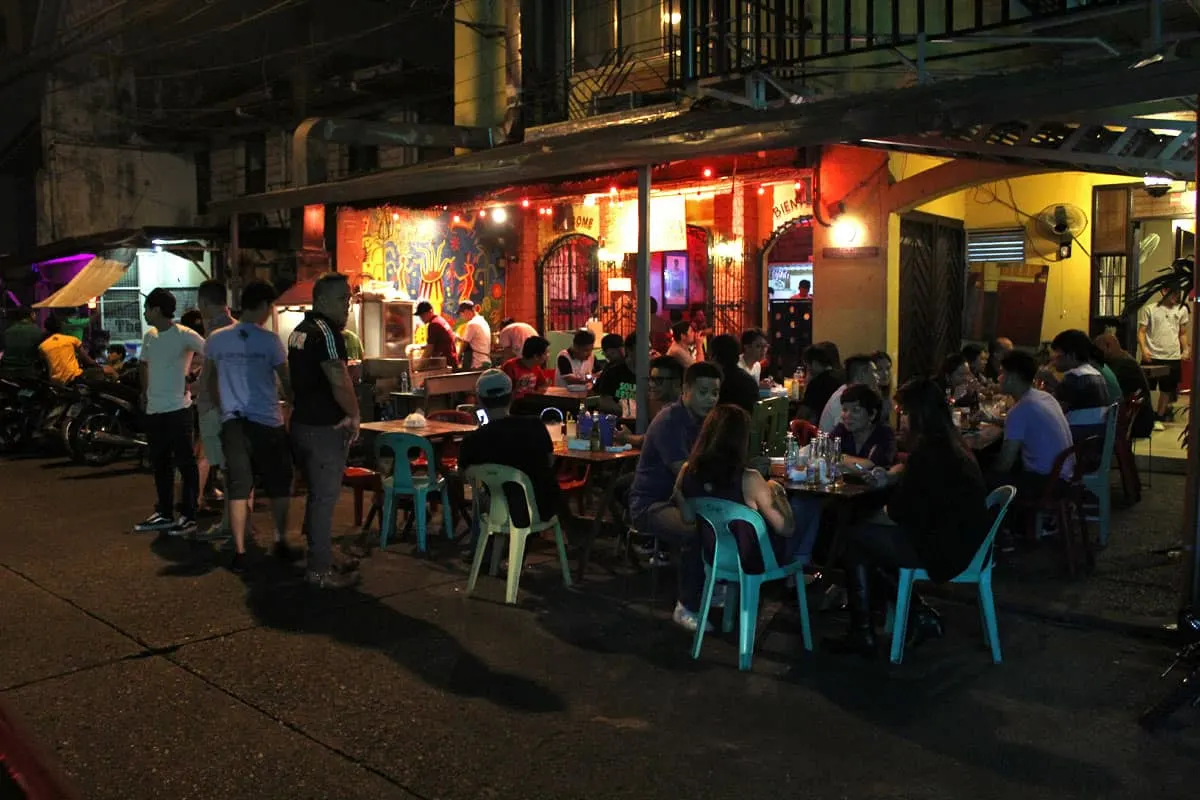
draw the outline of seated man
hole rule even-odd
[[[532,393],[545,389],[550,383],[546,368],[548,357],[549,341],[537,335],[524,339],[520,356],[511,358],[504,362],[500,369],[512,380],[514,400]]]
[[[874,391],[878,391],[878,377],[872,357],[868,355],[854,355],[845,361],[846,380],[845,384],[836,390],[825,405],[820,417],[819,428],[822,432],[831,433],[841,419],[841,398],[848,387],[852,385],[865,385]]]
[[[513,383],[502,370],[490,369],[480,375],[476,389],[479,404],[487,411],[489,423],[466,435],[461,443],[458,459],[459,471],[464,474],[472,466],[480,464],[497,464],[516,468],[529,476],[541,519],[546,520],[556,515],[559,504],[559,488],[554,469],[553,443],[545,426],[538,417],[510,416],[513,397]],[[519,486],[506,486],[506,494],[513,523],[518,526],[530,525],[530,513]]]
[[[740,344],[736,338],[728,334],[722,334],[712,338],[709,343],[709,360],[722,368],[723,376],[718,404],[734,404],[742,408],[749,414],[753,414],[760,397],[760,389],[757,381],[739,366],[740,352]]]
[[[595,337],[593,333],[585,328],[575,332],[571,346],[559,352],[556,361],[556,385],[564,388],[573,386],[580,387],[588,386],[594,373],[595,359],[594,355]]]
[[[10,312],[11,325],[4,331],[0,346],[3,356],[0,360],[0,374],[7,377],[32,378],[37,374],[37,368],[40,360],[39,347],[45,335],[35,322],[35,312],[28,306],[14,309]]]
[[[1022,503],[1039,502],[1050,480],[1053,466],[1060,453],[1072,446],[1071,429],[1059,403],[1049,394],[1033,387],[1038,368],[1036,360],[1025,352],[1013,351],[1003,358],[1000,376],[1001,391],[1013,397],[1017,401],[1006,417],[1003,447],[993,467],[995,474],[990,482],[995,485],[1010,483],[1017,487]],[[1022,469],[1014,475],[1013,469],[1019,462]],[[1063,468],[1074,468],[1069,464]]]
[[[1108,385],[1100,371],[1091,363],[1092,353],[1092,342],[1082,330],[1066,330],[1057,335],[1050,345],[1055,368],[1064,375],[1054,391],[1054,395],[1061,405],[1076,436],[1104,435],[1105,412],[1110,404]]]
[[[594,392],[599,398],[599,409],[604,413],[622,414],[621,397],[633,397],[636,389],[636,334],[631,334],[623,340],[618,334],[611,333],[604,336],[601,342],[601,348],[606,360],[606,366],[595,383]]]
[[[674,499],[678,474],[698,436],[705,417],[717,404],[722,376],[720,368],[713,363],[697,362],[685,370],[682,400],[663,409],[649,426],[642,445],[642,452],[629,495],[631,517],[636,528],[642,533],[681,542],[683,556],[679,570],[679,596],[673,618],[680,625],[694,632],[698,626],[698,612],[704,580],[704,571],[695,524],[685,521]]]
[[[805,349],[802,359],[807,370],[807,379],[797,418],[816,424],[828,401],[841,385],[840,375],[828,350],[818,345],[811,345]]]
[[[58,384],[68,384],[82,377],[84,372],[81,364],[89,368],[94,368],[98,366],[85,350],[81,339],[63,333],[63,324],[60,318],[52,314],[46,319],[45,328],[47,336],[39,346],[39,350],[47,366],[50,379]]]
[[[648,419],[652,421],[666,407],[678,401],[682,392],[683,369],[678,360],[670,356],[663,355],[656,358],[651,362],[649,373],[648,398]],[[636,449],[641,449],[646,436],[635,434],[622,427],[616,431],[615,438],[619,444],[629,444]]]

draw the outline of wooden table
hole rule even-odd
[[[985,449],[1003,439],[1004,429],[1002,425],[990,423],[983,423],[978,430],[965,431],[963,435],[964,441],[970,449],[977,452]]]
[[[549,397],[560,398],[569,398],[581,401],[587,398],[589,392],[586,390],[572,390],[565,387],[553,386],[547,386],[544,390],[534,393]]]
[[[361,430],[376,433],[407,433],[428,439],[443,438],[447,436],[465,434],[476,430],[478,426],[437,420],[427,420],[425,425],[420,427],[405,425],[403,419],[365,423],[361,425]]]
[[[606,514],[612,512],[615,520],[619,512],[615,500],[616,487],[619,479],[635,466],[640,455],[640,450],[632,449],[619,452],[576,450],[569,449],[563,440],[555,443],[554,455],[560,460],[584,463],[593,468],[588,482],[601,488],[601,502],[592,520],[580,557],[578,568],[578,580],[583,580],[590,557],[594,541],[599,536]],[[569,521],[587,523],[587,518],[573,515],[568,504],[564,502],[562,512]]]

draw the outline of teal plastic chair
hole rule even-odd
[[[1118,404],[1113,404],[1106,410],[1105,431],[1098,467],[1096,471],[1082,475],[1082,482],[1087,491],[1096,497],[1098,506],[1096,518],[1098,523],[1098,534],[1100,546],[1107,546],[1111,527],[1111,470],[1116,438],[1116,433],[1119,410]]]
[[[725,581],[737,585],[739,600],[739,670],[750,670],[758,616],[760,587],[763,583],[795,576],[800,613],[803,644],[806,650],[812,651],[813,647],[805,584],[802,573],[802,564],[798,562],[778,566],[762,515],[742,504],[715,498],[696,498],[689,501],[694,514],[709,524],[715,533],[713,561],[705,564],[706,580],[701,603],[699,624],[695,635],[692,653],[694,660],[699,658],[716,581]],[[752,525],[763,557],[764,571],[760,574],[747,574],[742,569],[737,541],[729,528],[738,521]],[[723,632],[731,632],[733,623],[733,603],[727,600],[723,617]]]
[[[570,587],[572,582],[562,529],[557,515],[548,520],[541,520],[531,482],[525,473],[513,467],[495,464],[483,464],[470,467],[464,476],[470,482],[480,530],[467,587],[468,596],[473,592],[491,536],[509,535],[509,545],[506,593],[506,604],[516,604],[526,542],[530,535],[553,529],[565,586]],[[507,483],[521,487],[530,516],[531,525],[519,528],[513,523],[504,487]],[[497,547],[493,552],[490,574],[496,575],[499,569],[500,551]],[[488,499],[488,508],[484,512],[481,508],[484,489]]]
[[[1000,664],[1002,659],[992,585],[994,539],[1017,492],[1014,486],[1006,485],[996,489],[987,497],[986,506],[990,510],[1000,507],[995,520],[970,565],[949,582],[967,584],[974,583],[978,585],[978,599],[985,643],[990,647],[994,664]],[[917,581],[928,581],[929,577],[924,569],[900,569],[897,598],[893,621],[890,659],[893,664],[902,663],[913,584]]]
[[[432,444],[427,438],[411,434],[398,432],[382,434],[376,437],[375,454],[377,461],[385,449],[394,453],[393,474],[381,480],[384,499],[379,546],[385,550],[396,523],[396,497],[412,497],[416,520],[417,548],[420,553],[427,553],[427,506],[430,493],[439,493],[442,507],[442,515],[447,538],[453,540],[452,516],[446,479],[437,472],[437,461]],[[410,459],[413,450],[418,450],[426,457],[428,473],[415,475]]]

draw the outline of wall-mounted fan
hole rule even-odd
[[[1035,248],[1043,257],[1050,261],[1063,261],[1071,256],[1073,242],[1087,228],[1087,217],[1084,211],[1076,206],[1065,204],[1055,204],[1047,207],[1030,219],[1029,232]],[[1049,246],[1040,246],[1038,240],[1045,242]]]

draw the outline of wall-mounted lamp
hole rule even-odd
[[[597,250],[597,259],[602,263],[615,263],[620,260],[620,254],[602,247]]]
[[[497,224],[502,224],[506,222],[508,217],[507,212],[503,207],[498,207],[493,209],[491,213],[492,221]]]
[[[1163,197],[1168,193],[1171,187],[1173,181],[1170,177],[1149,175],[1144,177],[1144,187],[1146,192],[1152,197]]]
[[[711,248],[712,257],[732,260],[740,258],[744,255],[744,246],[742,240],[738,239],[731,239],[719,241],[713,244]]]
[[[834,221],[830,230],[830,240],[834,247],[852,247],[861,245],[865,238],[865,230],[863,224],[858,219],[848,216],[841,216]]]
[[[632,279],[628,277],[609,277],[607,283],[609,292],[632,292]]]

